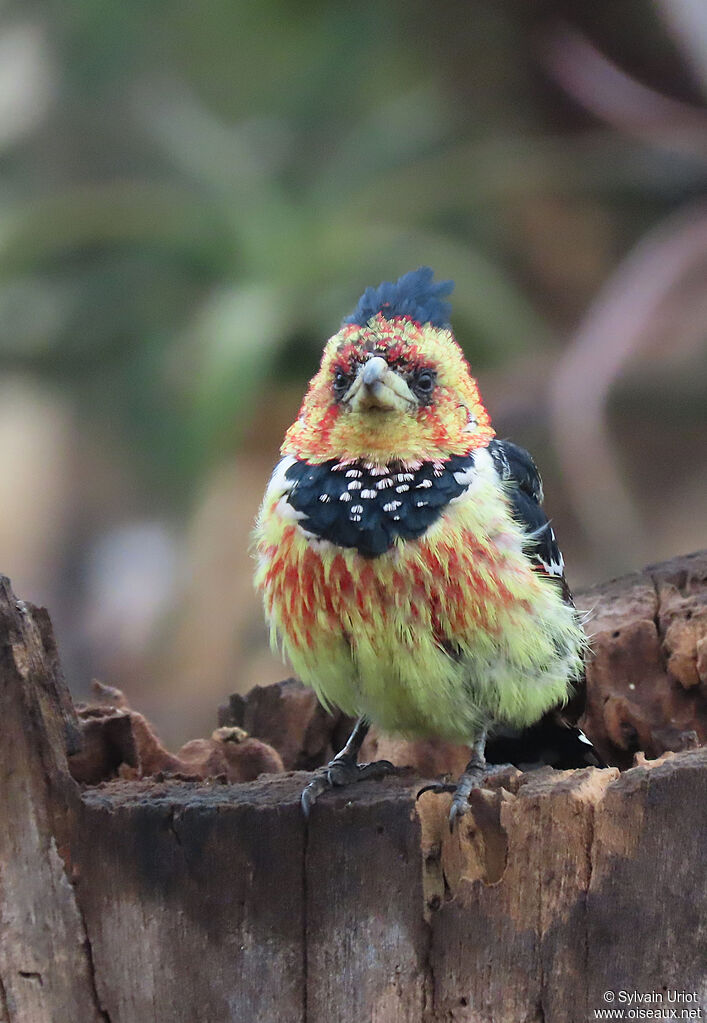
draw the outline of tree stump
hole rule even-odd
[[[16,601],[6,581],[0,582],[0,793],[4,818],[0,834],[0,1023],[350,1023],[526,1023],[583,1023],[609,1008],[644,1008],[707,1012],[707,748],[687,749],[625,770],[508,772],[474,795],[471,811],[452,835],[445,820],[450,796],[417,792],[424,781],[411,772],[322,797],[307,823],[298,807],[305,772],[279,773],[244,784],[147,778],[80,787],[70,774],[66,755],[79,751],[79,726],[61,674],[47,614]],[[673,667],[692,680],[688,641]],[[662,650],[662,671],[680,684]]]

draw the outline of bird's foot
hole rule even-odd
[[[466,814],[470,808],[469,797],[472,790],[482,787],[482,783],[486,778],[499,773],[513,765],[507,764],[498,764],[490,765],[484,762],[469,764],[461,777],[453,795],[449,813],[449,826],[452,833],[459,818]]]
[[[314,777],[303,790],[301,797],[301,804],[305,817],[309,816],[312,807],[320,795],[329,788],[345,786],[356,782],[374,778],[382,778],[395,770],[394,764],[386,760],[377,761],[363,764],[359,764],[351,757],[343,755],[335,757],[330,763],[316,772]]]
[[[468,812],[470,807],[469,796],[474,789],[481,788],[484,780],[491,776],[503,772],[514,765],[508,764],[494,764],[490,765],[484,762],[471,762],[467,767],[457,784],[440,782],[427,785],[420,789],[417,794],[417,799],[426,791],[453,793],[449,814],[449,821],[450,831],[453,831],[458,819]]]

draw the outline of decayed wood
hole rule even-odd
[[[259,739],[251,737],[240,727],[220,727],[207,739],[193,739],[174,754],[167,750],[146,718],[130,708],[123,692],[93,680],[94,701],[77,706],[82,742],[81,749],[69,757],[70,772],[76,781],[91,785],[118,776],[132,779],[168,773],[193,780],[219,776],[230,782],[252,781],[264,773],[280,773],[284,770],[281,756],[276,750]]]
[[[435,1011],[431,1018],[477,1021],[585,1021],[593,1018],[593,1010],[605,1008],[604,992],[681,990],[696,994],[703,1011],[707,1000],[707,865],[703,841],[707,830],[707,750],[700,749],[634,768],[620,775],[613,769],[554,773],[546,770],[519,778],[500,794],[478,794],[475,817],[464,821],[459,836],[446,836],[439,820],[440,806],[423,805],[422,817],[433,816],[425,846],[429,870],[438,879],[441,867],[446,895],[431,919]]]
[[[697,990],[704,1009],[707,972],[707,871],[703,846],[707,827],[707,749],[673,755],[663,763],[641,765],[619,776],[618,770],[538,773],[501,779],[504,785],[480,794],[458,833],[450,835],[446,819],[449,797],[428,793],[415,802],[419,782],[409,775],[360,787],[355,796],[336,792],[317,805],[306,827],[297,800],[306,775],[297,773],[237,786],[150,782],[110,783],[87,792],[73,853],[77,895],[91,940],[99,997],[111,1021],[201,1021],[435,1023],[452,1020],[480,1023],[585,1023],[606,990]]]
[[[588,631],[592,641],[587,666],[587,709],[582,725],[607,761],[623,768],[630,766],[635,752],[641,751],[654,758],[667,750],[676,751],[707,743],[707,550],[674,559],[577,594],[577,606],[589,612]]]
[[[381,784],[369,783],[355,799],[338,796],[314,808],[308,831],[303,875],[305,888],[306,1022],[374,1020],[378,1023],[422,1020],[430,1001],[429,935],[424,916],[424,896],[419,824],[415,811],[415,793],[420,784],[404,777]]]
[[[471,811],[452,835],[447,824],[448,796],[429,792],[416,799],[421,780],[412,772],[323,796],[306,823],[298,806],[305,773],[275,774],[245,784],[169,779],[116,780],[80,790],[69,774],[65,750],[76,756],[77,724],[60,674],[46,615],[17,605],[6,585],[0,591],[0,797],[6,818],[0,832],[0,1022],[5,1023],[221,1023],[361,1023],[582,1023],[605,1005],[604,990],[697,992],[695,1006],[707,1012],[707,749],[688,750],[625,771],[507,772],[473,795]],[[689,673],[689,643],[683,639],[681,671]],[[684,576],[679,601],[696,597]]]
[[[179,782],[118,782],[87,791],[72,852],[76,879],[75,892],[85,918],[93,954],[99,997],[112,1023],[217,1023],[221,1021],[302,1021],[304,1000],[304,909],[303,865],[305,830],[292,780],[281,777],[238,786]]]
[[[6,579],[0,577],[0,792],[3,821],[0,827],[0,1006],[8,1023],[43,1023],[47,1021],[98,1021],[104,1019],[95,994],[92,964],[83,921],[71,887],[64,858],[80,803],[78,790],[68,773],[65,751],[75,749],[79,733],[70,698],[62,678],[46,613],[16,600]]]

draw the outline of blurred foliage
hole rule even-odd
[[[425,263],[455,282],[453,321],[500,431],[536,452],[573,584],[592,581],[705,544],[706,427],[707,210],[703,204],[707,166],[707,6],[694,0],[392,0],[388,4],[221,0],[195,4],[134,0],[0,0],[0,462],[0,570],[13,576],[18,594],[50,606],[73,691],[85,695],[92,674],[124,688],[175,742],[212,729],[212,709],[227,692],[277,679],[285,669],[268,654],[261,612],[252,592],[247,536],[283,431],[331,333],[365,288]]]
[[[549,72],[543,55],[564,17],[599,46],[688,103],[698,100],[698,81],[686,72],[664,8],[642,0],[576,5],[523,0],[389,4],[214,0],[207,4],[167,4],[149,0],[75,0],[68,4],[5,1],[1,9],[0,49],[11,55],[13,80],[33,84],[23,118],[6,104],[0,110],[0,366],[40,375],[69,393],[86,427],[119,435],[165,500],[189,493],[203,469],[235,447],[267,381],[309,377],[323,342],[367,285],[427,262],[456,281],[455,326],[475,367],[483,369],[550,348],[586,302],[609,266],[656,221],[698,194],[704,184],[705,152],[620,130],[583,111]],[[585,277],[570,276],[565,297],[548,284],[541,260],[557,231],[571,234],[576,216],[580,248],[593,222],[611,224],[598,266],[589,252]],[[561,247],[549,272],[565,260]]]

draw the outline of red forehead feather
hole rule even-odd
[[[463,352],[448,329],[424,327],[407,317],[396,317],[389,321],[379,314],[363,326],[349,323],[327,345],[320,370],[311,381],[297,420],[288,431],[281,452],[318,463],[333,458],[366,458],[371,461],[394,459],[429,459],[463,453],[488,443],[494,433]],[[375,355],[382,355],[390,365],[405,374],[410,369],[428,368],[437,370],[444,383],[438,399],[431,407],[421,409],[413,416],[382,421],[347,416],[332,396],[332,371],[336,368],[348,374],[356,371],[356,365]],[[469,430],[469,423],[476,424],[476,429]]]
[[[380,315],[364,330],[354,326],[344,329],[344,339],[338,347],[335,358],[335,364],[343,368],[350,367],[352,363],[363,360],[375,354],[383,355],[391,365],[398,363],[410,363],[414,365],[430,365],[430,359],[421,352],[415,341],[415,335],[421,336],[421,324],[406,317],[396,317],[389,321]],[[404,336],[400,336],[402,331],[406,332]]]

